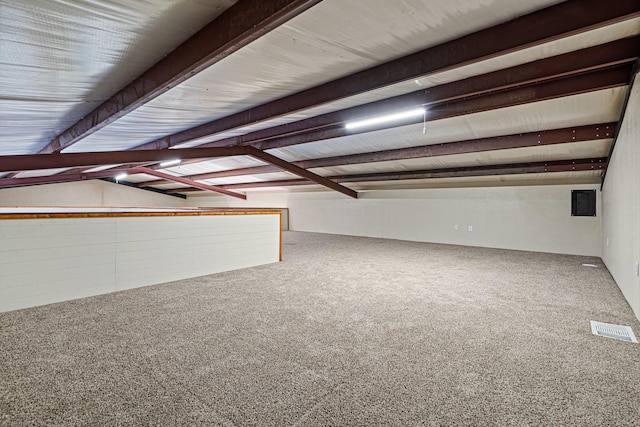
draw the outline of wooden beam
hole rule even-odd
[[[52,140],[39,153],[58,152],[102,128],[160,95],[221,60],[292,18],[309,9],[322,0],[240,0],[227,10],[128,85]]]

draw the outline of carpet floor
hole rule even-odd
[[[573,426],[640,425],[640,345],[591,335],[589,320],[628,325],[640,336],[640,326],[602,262],[595,258],[293,232],[284,233],[284,261],[280,263],[0,314],[0,425],[210,425],[233,426],[509,425],[569,425]],[[599,268],[582,267],[582,263],[595,263]]]

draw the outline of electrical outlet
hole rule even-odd
[[[607,236],[606,241],[606,246],[609,246],[609,239]]]
[[[459,226],[460,225],[456,224],[454,226],[454,230],[458,230]]]
[[[639,262],[636,262],[635,265],[635,269],[634,271],[636,276],[640,276],[640,267]]]
[[[471,232],[473,231],[473,226],[469,225],[468,227],[468,231]]]

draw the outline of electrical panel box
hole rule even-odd
[[[571,216],[596,216],[596,190],[572,190],[571,195]]]

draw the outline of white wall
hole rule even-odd
[[[287,193],[283,191],[276,191],[272,192],[253,192],[247,193],[247,200],[209,193],[201,193],[189,194],[186,202],[187,206],[194,207],[209,207],[232,208],[267,208],[282,209],[282,230],[289,230],[289,213],[287,207]]]
[[[288,192],[284,191],[259,191],[257,192],[251,192],[247,193],[247,200],[209,193],[197,193],[189,194],[187,201],[188,206],[201,207],[219,207],[242,208],[287,208]]]
[[[72,299],[221,272],[280,261],[280,219],[278,214],[264,215],[225,215],[87,218],[0,220],[0,311],[13,310]]]
[[[608,169],[603,190],[603,260],[636,315],[640,321],[640,279],[636,270],[636,263],[640,262],[640,77],[636,76],[635,81],[623,122]]]
[[[309,193],[291,193],[288,197],[291,230],[388,238],[406,240],[557,253],[596,256],[601,255],[601,230],[600,201],[598,196],[597,217],[571,217],[571,189],[595,189],[594,185],[501,187],[379,191],[361,192],[361,198],[356,200],[334,193],[323,192]]]
[[[169,207],[181,207],[186,206],[186,200],[179,198],[142,190],[99,180],[90,180],[77,182],[39,185],[27,187],[0,189],[0,206],[93,206],[150,207],[154,206]]]

